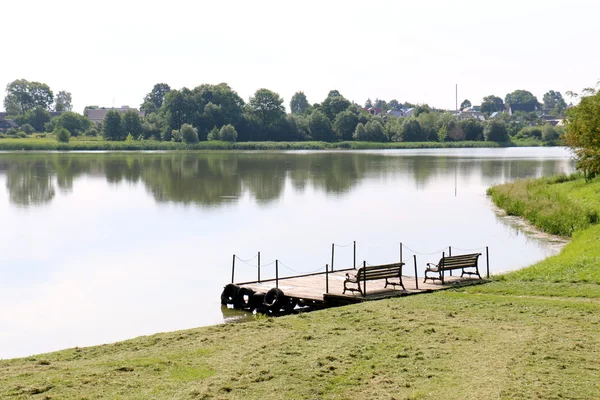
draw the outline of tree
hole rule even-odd
[[[485,113],[490,114],[504,110],[504,104],[503,100],[499,97],[492,95],[484,97],[481,106],[481,112]]]
[[[219,139],[225,141],[232,142],[236,142],[238,135],[236,130],[234,126],[230,124],[227,124],[222,127],[219,132]]]
[[[564,138],[567,145],[572,148],[577,157],[577,168],[585,172],[586,179],[600,173],[600,93],[596,93],[595,95],[582,97],[578,105],[567,110],[567,118],[566,131]]]
[[[304,114],[310,107],[310,105],[303,91],[299,91],[294,94],[291,99],[290,104],[291,113],[294,115]]]
[[[507,142],[509,139],[508,133],[506,125],[503,121],[491,120],[485,126],[483,134],[486,141],[503,142]]]
[[[199,140],[198,135],[198,131],[192,125],[188,124],[184,124],[181,128],[181,133],[183,142],[187,144],[194,144],[198,142]]]
[[[530,112],[535,111],[539,107],[539,103],[537,99],[531,92],[524,90],[516,90],[511,93],[507,94],[505,98],[505,103],[511,106],[511,107],[514,110]]]
[[[392,110],[398,111],[401,110],[402,106],[401,102],[400,104],[396,99],[392,99],[388,104],[389,109]]]
[[[322,102],[321,108],[330,121],[334,121],[336,116],[340,113],[348,108],[351,104],[351,102],[342,96],[337,90],[332,90],[334,91],[330,91],[330,95]]]
[[[72,97],[71,93],[64,91],[59,91],[55,99],[55,105],[54,107],[55,111],[61,112],[66,111],[72,111]]]
[[[53,132],[53,133],[56,137],[57,141],[62,142],[64,143],[69,142],[70,134],[68,130],[62,127],[58,126],[57,126]]]
[[[192,93],[188,88],[184,88],[181,90],[172,90],[167,93],[164,98],[164,102],[161,111],[167,123],[167,128],[165,129],[169,132],[168,137],[172,130],[179,130],[184,123],[192,123],[192,119],[194,115],[195,105]]]
[[[23,124],[20,128],[21,131],[24,132],[29,135],[35,132],[35,130],[32,125],[31,125],[27,123],[25,124]]]
[[[546,113],[556,116],[561,116],[564,112],[567,106],[567,105],[561,93],[551,90],[545,93],[543,97],[544,109]]]
[[[162,107],[164,100],[165,95],[171,90],[170,86],[165,83],[159,83],[154,85],[153,89],[144,97],[144,100],[139,109],[147,114],[151,114],[156,112]]]
[[[548,142],[552,142],[558,140],[560,136],[560,133],[558,129],[550,124],[547,124],[543,126],[542,131],[542,140]]]
[[[105,140],[114,141],[125,140],[126,136],[122,128],[122,121],[121,114],[115,110],[111,110],[107,112],[103,122],[103,126],[102,133]]]
[[[414,116],[417,117],[421,114],[425,113],[429,113],[432,111],[430,106],[427,104],[421,104],[416,106],[414,113]]]
[[[285,117],[285,109],[283,105],[283,99],[276,93],[270,90],[262,88],[256,91],[253,97],[250,98],[248,106],[249,111],[252,115],[256,116],[263,126],[268,129],[273,126],[279,121]]]
[[[472,106],[471,102],[467,99],[466,99],[461,103],[460,108],[461,109],[470,108]]]
[[[49,112],[40,106],[36,106],[33,110],[29,110],[25,115],[25,120],[38,132],[43,132],[45,124],[51,121],[51,116]]]
[[[373,107],[373,106],[372,102],[370,98],[369,97],[365,103],[364,108],[368,109]]]
[[[412,118],[407,118],[402,125],[402,140],[408,142],[423,141],[423,133],[421,127],[419,123],[416,119]]]
[[[143,132],[141,120],[138,112],[134,110],[129,110],[122,116],[122,120],[121,124],[122,124],[123,133],[125,136],[130,135],[135,139],[138,139]]]
[[[319,111],[315,111],[309,116],[308,120],[308,124],[313,140],[324,141],[330,142],[335,140],[335,134],[331,126],[331,122],[323,112]]]
[[[353,139],[357,141],[366,141],[367,139],[365,127],[363,123],[358,123],[355,130],[353,135]]]
[[[53,102],[54,96],[48,85],[37,82],[30,82],[23,79],[19,79],[8,84],[6,88],[6,95],[4,101],[5,110],[12,115],[22,115],[38,106],[46,110],[50,110],[50,106]]]
[[[52,123],[54,127],[62,127],[68,130],[71,136],[79,136],[84,132],[88,130],[92,123],[89,119],[77,113],[70,111],[68,111],[63,113],[59,116],[53,118]]]
[[[382,124],[377,120],[373,120],[368,122],[365,126],[365,132],[367,140],[373,142],[385,142],[387,138],[385,134],[384,128]]]
[[[483,140],[483,125],[477,120],[473,118],[466,118],[468,119],[461,120],[458,124],[459,129],[461,129],[463,133],[466,140],[475,141],[479,141]]]
[[[446,141],[446,140],[448,136],[448,130],[447,125],[444,125],[437,131],[438,141],[442,142]],[[461,106],[462,108],[462,103]]]
[[[387,105],[386,101],[378,98],[377,97],[374,103],[373,103],[375,108],[381,108],[379,109],[385,110],[387,106]]]
[[[333,124],[333,128],[338,138],[345,141],[352,140],[356,127],[359,121],[357,115],[349,110],[338,113]]]

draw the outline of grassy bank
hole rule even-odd
[[[228,398],[295,399],[306,398],[347,399],[589,399],[600,398],[600,276],[600,225],[589,225],[573,233],[573,239],[560,254],[526,269],[502,276],[489,284],[438,293],[386,300],[273,319],[261,317],[253,321],[149,336],[109,345],[63,351],[20,359],[0,361],[0,398],[15,399],[35,398],[208,399]],[[522,190],[531,195],[545,188],[560,199],[562,195],[585,204],[578,211],[600,207],[600,197],[587,195],[600,189],[600,179],[587,185],[577,179],[559,183],[535,182],[513,193],[504,186],[506,200]]]
[[[387,143],[365,142],[337,142],[333,143],[325,142],[243,142],[233,143],[217,141],[206,141],[191,145],[183,143],[167,142],[148,140],[123,142],[105,141],[98,138],[80,137],[72,138],[69,143],[60,143],[49,136],[44,138],[8,138],[0,139],[0,151],[29,151],[33,150],[46,151],[122,151],[145,150],[316,150],[339,149],[399,149],[422,148],[468,148],[529,146],[536,145],[529,142],[505,143],[471,141],[453,142],[399,142]]]

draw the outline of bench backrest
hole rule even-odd
[[[379,265],[362,267],[358,269],[356,276],[358,280],[373,280],[389,278],[396,277],[400,276],[402,272],[402,267],[405,263],[395,263],[393,264]]]
[[[482,253],[474,253],[472,254],[467,254],[452,256],[446,256],[441,258],[438,264],[439,268],[446,269],[450,269],[463,268],[477,266],[478,258]]]

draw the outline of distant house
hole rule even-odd
[[[480,106],[475,106],[479,108],[479,110],[476,110],[475,107],[466,108],[456,113],[455,114],[458,120],[471,119],[476,119],[480,121],[485,121],[485,116],[480,110]]]
[[[6,132],[8,129],[13,128],[18,128],[19,126],[14,120],[10,119],[6,119],[7,113],[3,112],[1,113],[0,114],[0,132]]]
[[[372,115],[377,116],[377,115],[381,115],[383,111],[382,108],[376,107],[372,107],[368,108],[363,110],[365,110]]]
[[[138,110],[134,108],[130,108],[129,106],[123,106],[119,108],[91,108],[87,109],[87,116],[93,123],[99,124],[103,121],[107,113],[112,110],[120,112],[122,115],[129,111],[134,111],[138,113],[141,117],[145,117],[145,112]]]
[[[414,115],[415,109],[416,108],[402,108],[399,110],[391,110],[387,111],[386,115],[388,116],[399,117],[409,117]]]

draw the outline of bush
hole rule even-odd
[[[538,126],[535,126],[531,127],[525,127],[520,130],[516,136],[516,138],[532,138],[540,140],[542,139],[542,128]]]
[[[220,132],[216,126],[214,126],[207,136],[207,140],[211,141],[220,140]]]
[[[20,130],[17,134],[18,137],[22,138],[26,138],[27,136],[27,134],[25,132],[21,131]]]
[[[21,131],[22,131],[27,134],[31,134],[35,132],[35,129],[29,124],[25,124],[20,127]]]
[[[187,144],[194,144],[198,142],[199,140],[198,136],[198,132],[196,128],[189,124],[184,124],[181,128],[181,133],[183,142]]]
[[[484,137],[486,141],[503,142],[507,142],[509,139],[507,130],[506,125],[503,121],[498,121],[495,120],[488,122],[484,130]]]
[[[13,128],[10,128],[6,130],[6,135],[9,136],[16,136],[18,132],[17,129]]]
[[[181,131],[176,130],[172,130],[171,135],[171,140],[174,142],[182,142],[183,139]]]
[[[219,133],[219,139],[223,141],[232,142],[236,142],[237,138],[237,132],[233,126],[229,124],[228,125],[224,125],[221,129]]]
[[[97,128],[95,126],[91,126],[85,133],[85,136],[94,137],[98,136],[99,132]]]
[[[56,127],[54,131],[52,132],[55,134],[57,141],[64,143],[68,143],[70,138],[70,132],[66,129],[62,127]]]
[[[556,140],[560,138],[560,133],[558,129],[553,126],[549,124],[547,124],[542,128],[542,132],[541,136],[542,140],[546,141],[547,142],[551,142]]]

